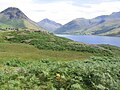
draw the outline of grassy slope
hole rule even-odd
[[[9,19],[5,16],[1,14],[0,15],[0,22],[1,22],[7,25],[17,28],[21,28],[25,27],[25,26],[22,19],[10,19],[12,20]]]
[[[106,35],[115,34],[119,34],[120,30],[119,31],[120,28],[118,27],[120,23],[118,19],[118,22],[116,19],[115,21],[113,20],[112,22],[108,21],[101,24],[99,24],[93,27],[89,28],[84,32],[87,34],[92,34],[92,33],[97,31],[98,32],[102,30],[102,32],[97,34],[100,35]]]
[[[114,53],[115,57],[120,55],[120,48],[112,46],[102,45],[88,45],[75,42],[72,41],[68,39],[61,38],[54,36],[51,34],[43,32],[28,32],[24,31],[16,32],[11,31],[13,32],[0,32],[0,81],[1,79],[0,85],[0,89],[3,90],[9,89],[14,90],[19,90],[23,89],[30,90],[51,90],[55,89],[56,90],[60,88],[63,90],[119,90],[120,86],[119,82],[120,82],[119,78],[120,74],[120,58],[111,57]],[[56,78],[56,74],[60,74],[61,75],[60,79],[60,83]],[[99,58],[93,57],[91,56],[98,56],[99,54]],[[71,62],[60,62],[66,60]],[[109,56],[109,58],[107,57],[103,57],[105,56]],[[84,59],[89,59],[87,60],[82,60]],[[71,60],[76,60],[74,61],[69,61]],[[89,58],[92,57],[92,59]]]
[[[44,30],[44,29],[40,27],[34,22],[30,20],[23,20],[24,22],[25,27],[29,29],[38,30]]]
[[[59,60],[79,60],[89,58],[92,56],[111,56],[115,55],[119,56],[120,52],[120,49],[116,47],[116,49],[113,48],[113,46],[111,46],[108,48],[105,47],[105,45],[98,46],[96,45],[89,45],[81,43],[74,42],[68,39],[57,37],[51,34],[44,32],[37,32],[19,31],[20,32],[12,31],[0,32],[0,59],[4,59],[15,58],[24,59],[26,60],[31,59],[35,60],[36,59],[42,59]]]
[[[10,25],[5,25],[7,24],[0,23],[0,29],[5,29],[11,27]]]
[[[115,28],[117,29],[113,29],[112,31],[101,34],[99,35],[103,35],[112,36],[120,36],[120,28]]]
[[[42,49],[42,50],[34,47],[33,45],[29,45],[29,43],[25,44],[27,43],[22,43],[18,42],[16,43],[12,43],[9,41],[5,40],[5,38],[2,38],[9,34],[11,34],[11,32],[7,31],[9,32],[5,31],[7,32],[0,32],[0,58],[1,60],[5,60],[14,59],[14,58],[24,60],[22,59],[26,60],[30,60],[28,59],[33,60],[43,59],[58,60],[79,60],[88,58],[93,55],[91,54],[86,52],[84,55],[84,52],[68,51],[56,51],[50,50],[44,49],[46,50]],[[42,37],[40,37],[41,39],[42,41]],[[21,33],[24,34],[26,33]]]
[[[40,30],[44,30],[36,24],[36,23],[29,19],[7,19],[9,18],[1,14],[0,15],[0,22],[3,23],[4,23],[4,26],[5,28],[9,28],[7,27],[10,26],[16,28],[22,28],[27,29]],[[5,26],[6,24],[6,27]]]
[[[88,53],[97,54],[95,55],[109,56],[113,54],[115,52],[112,52],[109,50],[103,47],[96,45],[91,45],[80,43],[78,43],[68,39],[58,37],[48,33],[44,32],[34,32],[22,31],[16,32],[12,31],[14,32],[4,32],[2,38],[3,39],[6,41],[16,43],[23,43],[27,44],[32,45],[39,49],[49,50],[58,51],[74,51]]]
[[[86,53],[86,54],[73,51],[60,51],[44,50],[40,50],[31,45],[23,44],[11,43],[13,44],[7,43],[0,43],[0,60],[8,60],[13,59],[28,60],[37,60],[41,59],[56,60],[78,60],[85,59],[91,56],[92,56],[92,54]]]

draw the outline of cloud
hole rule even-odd
[[[37,8],[41,9],[43,9],[46,11],[43,13],[39,13],[38,11],[38,15],[39,15],[43,16],[40,18],[49,18],[53,20],[57,21],[64,24],[67,22],[76,18],[86,18],[90,19],[88,18],[93,18],[100,15],[107,15],[113,13],[111,12],[115,12],[120,11],[119,9],[120,7],[120,3],[119,1],[113,2],[106,2],[91,4],[87,3],[83,5],[79,6],[78,5],[74,5],[73,2],[68,1],[66,2],[60,1],[62,2],[58,2],[43,4],[38,4],[38,7],[37,7],[37,4],[36,6]]]
[[[35,3],[43,3],[41,4],[46,3],[52,3],[64,1],[64,2],[68,1],[72,1],[70,0],[32,0],[34,4]]]
[[[89,4],[87,3],[92,4],[97,3],[108,2],[112,2],[113,0],[32,0],[34,3],[49,3],[62,2],[62,1],[67,2],[69,1],[74,3],[75,4],[81,5],[82,4]],[[120,0],[115,0],[113,1],[118,1]]]
[[[7,8],[8,7],[17,7],[23,11],[28,17],[37,22],[45,18],[48,18],[57,22],[64,24],[76,18],[93,18],[100,15],[107,15],[113,13],[111,12],[115,12],[120,11],[120,1],[118,0],[86,0],[1,0],[0,4],[1,8],[0,9],[1,11]]]
[[[33,10],[33,12],[46,12],[46,10]]]

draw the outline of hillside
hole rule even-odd
[[[73,41],[68,39],[55,36],[54,35],[47,32],[40,31],[36,31],[32,32],[24,30],[25,31],[1,31],[0,34],[0,81],[1,79],[0,85],[0,89],[3,90],[9,89],[14,90],[19,90],[23,89],[28,90],[60,90],[93,90],[102,90],[106,89],[111,90],[119,90],[120,86],[120,82],[119,78],[120,74],[120,56],[119,58],[120,52],[120,48],[115,46],[105,45],[93,45],[76,42]]]
[[[1,12],[0,13],[0,25],[2,25],[2,27],[4,23],[4,25],[3,29],[9,29],[7,30],[11,29],[9,30],[16,29],[20,29],[18,28],[22,29],[26,29],[39,30],[43,30],[43,29],[39,27],[36,23],[28,18],[22,11],[17,8],[13,7],[10,7],[6,9]]]
[[[71,33],[76,31],[76,29],[81,28],[79,29],[83,29],[90,25],[89,20],[82,18],[78,18],[76,19],[71,21],[59,28],[54,32],[57,33]]]
[[[29,59],[41,59],[48,58],[51,60],[61,60],[65,61],[74,60],[83,60],[87,58],[89,58],[93,56],[97,56],[102,57],[106,56],[109,57],[115,56],[119,56],[120,52],[120,48],[115,46],[107,45],[94,45],[82,43],[76,42],[73,41],[68,39],[55,36],[52,34],[46,32],[40,31],[31,32],[29,31],[4,31],[0,32],[0,59],[4,59],[17,58],[28,60]]]
[[[39,22],[38,23],[39,26],[44,28],[50,32],[54,32],[54,31],[62,26],[60,23],[56,23],[55,21],[50,20],[46,18],[47,19],[44,19]]]
[[[42,31],[45,29],[39,27],[36,23],[31,20],[23,13],[19,9],[15,8],[8,8],[0,13],[0,70],[0,90],[120,90],[120,47],[110,45],[98,44],[100,45],[76,42],[66,38],[56,36],[52,33],[46,31]],[[111,21],[111,19],[106,16],[102,16],[89,20],[82,18],[76,19],[71,22],[67,25],[62,27],[71,29],[71,32],[73,32],[75,27],[80,29],[89,27],[94,28],[98,26],[101,27],[103,23],[106,25],[116,24],[110,28],[114,27],[114,29],[118,28],[119,16],[118,17],[115,15],[120,13],[112,13],[111,18],[113,17],[115,22]],[[106,32],[102,33],[96,31],[96,33],[91,30],[88,31],[92,31],[92,34],[96,34],[102,35]],[[114,35],[119,35],[118,33],[114,33]],[[46,22],[50,22],[47,19]],[[86,29],[86,35],[88,32]],[[109,21],[110,23],[106,23]],[[67,30],[64,32],[68,32]],[[110,30],[113,31],[115,30]]]
[[[120,19],[119,15],[120,17],[120,12],[116,12],[114,13],[110,14],[112,15],[105,15],[99,16],[95,18],[91,19],[78,18],[74,20],[73,20],[68,23],[64,25],[60,28],[55,31],[55,33],[66,34],[82,34],[97,35],[111,35],[120,36]]]
[[[96,45],[87,44],[83,43],[75,42],[71,40],[68,39],[55,36],[52,34],[45,32],[36,32],[20,31],[11,31],[9,32],[3,32],[1,33],[0,42],[18,43],[23,43],[27,44],[32,45],[41,50],[41,49],[44,50],[62,51],[75,51],[79,52],[90,53],[94,55],[103,56],[110,56],[118,54],[113,52],[116,52],[111,50],[112,46],[111,45],[110,49],[107,49],[102,46]],[[114,49],[117,50],[118,50],[119,53],[119,49]]]

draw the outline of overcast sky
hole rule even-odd
[[[120,11],[120,0],[0,0],[0,11],[1,11],[9,7],[16,7],[23,11],[29,18],[37,22],[45,18],[47,18],[51,20],[53,20],[59,23],[64,24],[76,18],[86,18],[88,19],[93,18],[100,15],[107,15],[113,13],[111,12],[116,12]]]

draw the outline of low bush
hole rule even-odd
[[[81,61],[72,61],[66,62],[58,61],[40,60],[32,61],[28,61],[12,60],[6,61],[2,64],[4,64],[0,71],[0,89],[3,90],[9,89],[16,90],[60,90],[119,90],[120,86],[120,57],[114,57],[110,58],[106,57],[93,57],[89,60]]]

